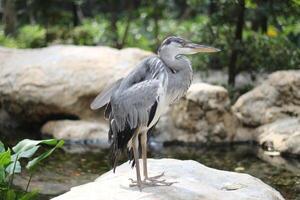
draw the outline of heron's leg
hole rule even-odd
[[[154,180],[159,178],[163,176],[164,174],[164,172],[159,175],[153,177],[149,177],[148,175],[147,160],[147,132],[141,134],[141,142],[142,152],[143,168],[143,172],[145,180],[152,180],[150,179]]]
[[[142,154],[143,166],[143,170],[144,178],[146,179],[148,178],[147,163],[147,134],[146,132],[142,134],[141,137]]]
[[[136,182],[132,180],[132,183],[136,183],[137,184],[133,184],[129,185],[132,187],[133,186],[138,186],[141,192],[142,186],[142,182],[140,172],[139,159],[138,144],[139,146],[138,138],[138,134],[136,134],[133,139],[132,141],[133,143],[132,147],[133,149],[134,158],[136,170],[137,180]]]
[[[147,168],[147,147],[146,149],[147,142],[147,138],[146,134],[142,134],[141,142],[142,148],[142,157],[143,161],[144,173],[145,178],[143,181],[141,180],[140,171],[139,161],[138,146],[139,145],[138,140],[138,136],[134,137],[133,140],[133,145],[132,145],[134,156],[136,168],[137,178],[137,180],[130,179],[132,183],[131,185],[130,183],[130,187],[138,186],[141,192],[142,187],[145,186],[151,186],[149,187],[156,186],[169,186],[177,182],[166,182],[166,180],[156,180],[165,174],[163,173],[160,175],[153,177],[148,177]]]

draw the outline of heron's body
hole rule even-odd
[[[147,134],[149,130],[157,123],[160,117],[166,110],[168,106],[183,96],[191,83],[192,77],[192,69],[190,64],[187,59],[182,62],[182,70],[178,70],[176,71],[166,65],[164,60],[158,56],[154,56],[145,59],[126,77],[120,82],[120,86],[113,92],[109,103],[110,109],[106,113],[109,117],[111,131],[110,135],[112,139],[114,156],[117,156],[119,151],[127,147],[129,151],[132,150],[134,134]],[[134,131],[139,128],[138,132]],[[114,160],[118,158],[115,157]]]
[[[143,60],[129,75],[124,78],[119,80],[100,94],[94,101],[91,106],[94,110],[107,104],[105,115],[109,120],[110,125],[109,138],[112,143],[113,160],[115,169],[119,153],[123,150],[127,148],[130,155],[130,159],[133,159],[137,170],[137,184],[140,188],[142,184],[140,173],[139,164],[139,144],[141,142],[145,181],[150,180],[155,186],[159,181],[148,178],[146,153],[147,151],[147,134],[149,130],[155,126],[161,116],[166,110],[168,106],[181,98],[187,92],[192,80],[192,69],[190,61],[182,54],[191,54],[196,53],[195,49],[209,48],[208,47],[186,42],[185,40],[177,37],[170,37],[165,40],[162,45],[157,56],[152,56]],[[161,184],[170,185],[164,181],[160,181]]]

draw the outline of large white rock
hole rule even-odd
[[[125,75],[143,59],[152,53],[135,48],[131,48],[119,50],[107,47],[101,47],[73,46],[62,45],[60,46],[54,46],[38,49],[18,49],[0,48],[0,101],[1,107],[13,116],[17,116],[19,119],[32,122],[41,122],[52,118],[74,116],[81,118],[99,117],[99,113],[94,112],[89,109],[89,105],[94,97],[108,84]]]
[[[238,200],[283,200],[284,198],[277,191],[256,178],[246,174],[225,171],[209,168],[195,161],[190,160],[186,161],[171,159],[163,159],[159,160],[149,159],[149,168],[152,176],[159,174],[162,170],[165,171],[165,178],[169,181],[173,181],[178,182],[171,186],[151,187],[144,188],[141,193],[136,187],[130,188],[128,178],[135,178],[135,171],[126,163],[118,167],[115,174],[111,171],[104,174],[93,182],[72,188],[69,192],[52,199],[55,200],[85,200],[89,199],[94,200],[177,200]]]

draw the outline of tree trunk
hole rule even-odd
[[[235,78],[237,73],[236,66],[236,62],[238,57],[239,51],[240,47],[241,49],[242,42],[242,38],[244,22],[245,2],[245,0],[239,0],[237,6],[237,11],[238,15],[237,16],[236,29],[235,33],[234,44],[233,43],[230,59],[228,69],[228,76],[229,74],[228,80],[228,84],[232,86],[236,85],[235,84]]]
[[[73,26],[77,26],[82,22],[83,18],[83,14],[79,4],[78,4],[74,2],[72,4],[73,21]]]
[[[134,6],[132,1],[130,1],[128,8],[127,14],[128,12],[127,22],[124,33],[122,38],[121,43],[118,43],[118,47],[119,49],[123,48],[126,42],[126,41],[128,34],[131,22],[132,22],[133,14]]]
[[[15,7],[15,0],[4,0],[3,3],[3,15],[2,19],[4,26],[4,31],[5,35],[7,35],[14,34],[16,29],[16,25],[17,21]]]
[[[210,16],[216,12],[217,10],[217,5],[215,1],[216,0],[210,0],[209,3],[209,7],[208,12],[209,16]]]
[[[113,47],[118,48],[119,44],[119,38],[117,24],[117,17],[118,19],[117,14],[118,11],[117,6],[117,2],[114,0],[112,0],[111,3],[111,23],[110,27],[112,32],[112,35]]]
[[[154,31],[155,41],[157,48],[160,44],[159,37],[159,20],[157,16],[155,16],[154,19]]]
[[[157,1],[155,1],[154,6],[153,16],[154,24],[154,33],[155,41],[155,45],[157,48],[160,44],[159,37],[159,31],[160,33],[159,27],[160,29],[159,25],[160,9]]]
[[[36,19],[34,14],[33,1],[31,0],[27,0],[26,3],[26,7],[29,20],[30,24],[32,25],[36,24]]]

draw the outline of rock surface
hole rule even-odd
[[[264,125],[258,128],[257,131],[257,136],[258,134],[257,140],[260,145],[273,151],[286,152],[288,152],[294,154],[300,154],[300,118],[284,118],[286,119],[281,119],[269,124]]]
[[[272,74],[269,77],[265,82],[251,91],[241,96],[237,101],[233,107],[233,110],[242,123],[247,126],[255,127],[276,121],[278,119],[289,117],[300,117],[300,70],[290,70],[288,71],[279,71]]]
[[[82,120],[56,120],[54,121],[48,121],[41,129],[42,134],[46,135],[50,135],[57,139],[63,139],[68,141],[72,143],[76,142],[95,143],[97,144],[97,147],[104,148],[108,148],[109,146],[107,132],[108,134],[108,127],[105,123],[94,122]]]
[[[197,200],[201,199],[206,200],[227,200],[246,199],[283,200],[284,198],[275,190],[258,179],[246,174],[218,170],[207,167],[195,161],[183,161],[172,159],[163,159],[159,160],[149,159],[149,163],[150,175],[154,175],[159,174],[163,169],[165,172],[165,179],[178,182],[169,187],[152,187],[144,188],[141,193],[137,187],[129,188],[129,178],[135,177],[135,171],[126,163],[118,167],[115,174],[111,171],[104,174],[93,182],[72,188],[71,191],[52,199],[54,200],[82,200],[86,199],[101,200],[103,199],[108,200],[112,199],[117,200],[129,199],[134,200],[140,199],[141,200]]]
[[[300,154],[300,98],[300,70],[290,70],[288,71],[279,71],[271,74],[266,81],[257,87],[239,98],[232,108],[233,111],[236,116],[243,125],[242,127],[238,128],[237,135],[247,135],[264,147],[272,151],[276,151],[293,154]]]
[[[288,71],[279,71],[269,75],[268,79],[252,90],[240,97],[235,104],[231,107],[227,90],[220,86],[215,86],[203,83],[194,83],[187,92],[186,97],[182,98],[179,102],[171,107],[167,115],[161,118],[158,128],[160,133],[156,138],[157,141],[167,142],[170,141],[193,142],[215,142],[246,141],[256,141],[261,145],[266,147],[270,150],[294,154],[300,154],[299,124],[300,114],[300,70],[292,70]]]
[[[31,49],[21,50],[4,48],[0,48],[0,103],[3,109],[13,116],[18,116],[21,120],[33,122],[41,122],[49,119],[77,117],[82,118],[96,117],[100,114],[89,110],[89,105],[93,98],[108,84],[125,75],[140,61],[152,53],[133,48],[119,50],[107,47],[64,46],[55,46],[39,49]]]
[[[185,97],[176,104],[172,106],[169,112],[169,117],[162,119],[162,123],[158,126],[162,134],[156,140],[168,141],[177,140],[187,142],[212,142],[229,141],[233,140],[234,134],[236,131],[237,121],[231,111],[230,105],[230,101],[227,90],[220,86],[216,86],[203,83],[196,83],[191,85]]]

